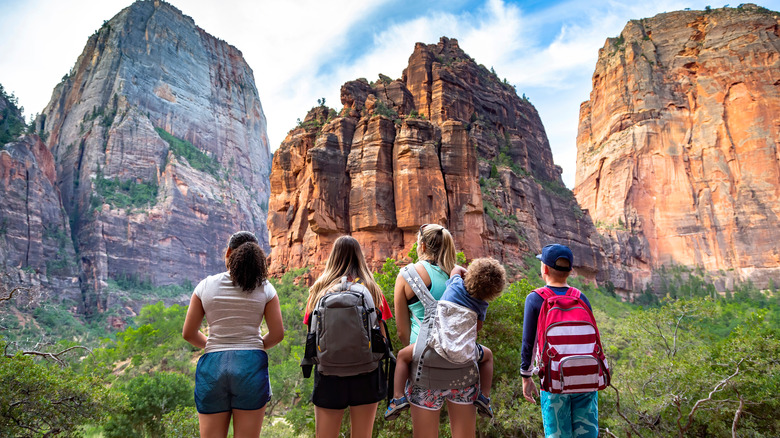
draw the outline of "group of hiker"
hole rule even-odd
[[[477,343],[477,334],[485,321],[489,302],[503,294],[508,279],[502,265],[492,257],[475,259],[465,268],[457,265],[454,239],[447,229],[437,224],[424,224],[417,234],[418,262],[403,267],[395,282],[394,307],[398,337],[404,346],[395,357],[386,322],[394,314],[369,269],[358,241],[349,235],[337,238],[322,272],[310,288],[302,321],[308,330],[301,372],[314,380],[311,402],[314,406],[316,437],[339,437],[344,412],[349,408],[351,437],[371,437],[379,401],[388,399],[385,420],[393,420],[410,410],[414,437],[438,437],[440,410],[447,402],[452,438],[476,436],[476,415],[494,418],[490,400],[494,361],[491,349]],[[267,278],[266,259],[255,235],[243,230],[230,237],[225,255],[226,272],[207,277],[194,290],[183,328],[183,337],[197,348],[206,348],[196,368],[195,397],[201,437],[226,437],[232,417],[234,437],[259,437],[271,392],[266,351],[284,338],[279,296]],[[574,262],[572,251],[562,244],[551,244],[538,255],[545,286],[530,293],[525,302],[520,370],[524,398],[533,403],[540,398],[546,437],[598,437],[598,391],[609,385],[609,372],[590,304],[583,294],[566,283]],[[204,316],[209,326],[208,337],[199,330]],[[532,375],[539,374],[542,392],[538,391]],[[261,335],[261,322],[265,321],[268,333]]]

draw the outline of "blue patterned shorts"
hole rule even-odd
[[[438,389],[430,389],[415,385],[411,385],[407,382],[405,391],[408,401],[415,406],[430,410],[439,410],[443,407],[445,399],[453,403],[471,405],[477,398],[479,394],[479,383],[460,389],[448,389],[444,390]]]
[[[546,438],[598,438],[598,392],[594,391],[585,393],[557,394],[541,391],[540,395],[544,429]]]

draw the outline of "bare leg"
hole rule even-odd
[[[493,370],[493,354],[491,350],[483,345],[482,347],[484,355],[482,361],[478,363],[478,365],[480,376],[480,388],[483,395],[489,398],[492,386]]]
[[[412,404],[411,409],[413,436],[415,438],[436,438],[438,437],[440,410],[436,410],[434,411],[421,408]]]
[[[474,438],[476,435],[476,407],[472,404],[461,404],[453,403],[448,400],[447,403],[447,407],[449,414],[452,438]]]
[[[221,412],[223,413],[209,414],[198,414],[200,435],[203,438],[225,438],[227,435],[231,417],[231,412]]]
[[[405,385],[409,377],[411,363],[414,346],[416,344],[410,344],[399,351],[397,358],[394,380],[393,398],[399,398],[403,396]]]
[[[340,428],[344,412],[344,409],[328,409],[315,406],[315,418],[316,438],[339,438]]]
[[[233,409],[233,426],[234,438],[259,438],[265,414],[266,406],[257,410],[245,410]]]
[[[375,420],[378,403],[374,403],[364,405],[350,406],[351,438],[371,438],[372,436],[374,421]]]

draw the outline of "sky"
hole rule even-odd
[[[516,87],[518,94],[527,96],[540,113],[556,163],[562,167],[564,184],[573,189],[576,161],[576,138],[580,104],[588,99],[598,52],[607,38],[617,36],[628,21],[676,10],[725,6],[705,1],[664,0],[645,1],[593,0],[545,1],[477,0],[425,1],[389,0],[172,0],[168,1],[194,20],[200,28],[240,49],[253,72],[267,122],[271,151],[277,149],[290,129],[324,96],[327,105],[340,110],[340,86],[345,82],[362,77],[375,81],[379,73],[399,79],[416,42],[435,44],[441,36],[457,39],[465,52]],[[53,88],[74,65],[91,33],[133,1],[123,0],[0,0],[0,82],[8,93],[15,93],[27,116],[41,112],[50,99]],[[780,0],[767,0],[758,4],[773,10],[780,10]]]

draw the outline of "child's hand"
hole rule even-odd
[[[535,396],[539,396],[539,392],[532,378],[522,378],[522,383],[523,395],[525,399],[532,403],[536,404]]]
[[[460,266],[456,265],[452,270],[450,274],[450,277],[452,277],[456,275],[460,275],[462,277],[467,271],[466,269]]]

